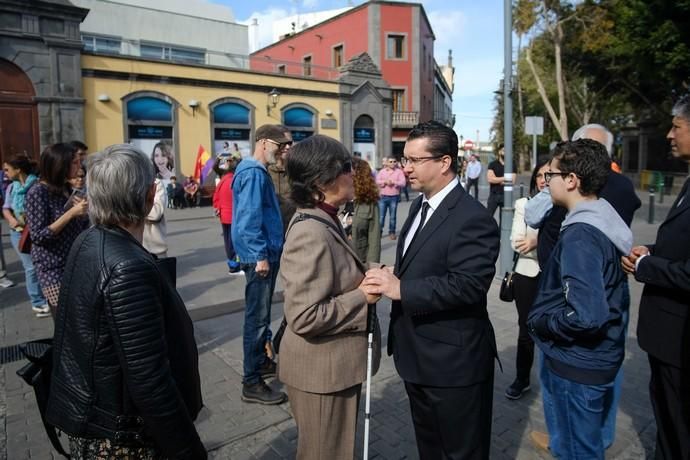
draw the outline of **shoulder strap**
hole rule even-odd
[[[321,217],[310,214],[299,212],[286,231],[286,236],[294,224],[303,221],[311,219],[318,221],[324,224],[329,227],[342,237],[342,232],[336,226],[332,221],[329,221]]]
[[[516,251],[514,252],[513,261],[513,266],[511,271],[514,272],[516,268],[520,255],[520,253]]]
[[[333,222],[318,216],[306,213],[298,212],[286,231],[285,236],[286,240],[289,232],[293,225],[299,222],[311,219],[315,220],[322,223],[327,226],[333,230],[338,234],[342,241],[346,246],[349,246],[349,243],[343,233]],[[359,259],[360,258],[355,257],[355,259],[359,268],[363,273],[366,272],[366,268]]]

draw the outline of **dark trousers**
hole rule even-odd
[[[514,273],[513,278],[513,289],[515,302],[518,314],[518,325],[519,329],[517,347],[516,365],[517,379],[526,382],[530,382],[530,373],[534,358],[534,343],[528,332],[527,321],[528,315],[536,297],[538,290],[538,286],[539,276],[533,277],[524,276],[518,273]]]
[[[495,212],[498,207],[503,207],[504,203],[503,204],[504,197],[503,193],[490,193],[487,203],[487,209],[490,215],[493,217]],[[499,218],[500,221],[500,215]]]
[[[478,200],[478,187],[479,179],[478,177],[473,179],[468,177],[467,182],[467,189],[468,193],[471,193],[471,189],[474,188],[474,198]]]
[[[431,387],[405,382],[405,386],[409,399],[420,460],[461,459],[489,459],[491,439],[493,376],[493,372],[487,380],[477,384],[464,387]]]
[[[222,230],[224,245],[226,256],[228,261],[234,261],[236,256],[236,251],[235,253],[234,247],[231,236],[231,224],[222,224]]]
[[[674,366],[669,365],[649,355],[651,373],[650,386],[650,394],[657,427],[656,460],[690,460],[690,427],[689,422],[690,416],[687,412],[687,400],[690,396],[690,386],[687,381],[682,378],[683,370]]]

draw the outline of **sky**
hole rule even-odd
[[[455,131],[466,139],[483,142],[488,141],[494,112],[494,91],[498,90],[503,68],[503,2],[499,0],[422,0],[423,5],[436,37],[434,48],[436,61],[441,65],[446,63],[449,48],[453,51],[453,63],[455,67],[455,88],[453,96],[453,112],[456,116]],[[232,10],[237,22],[248,24],[252,18],[257,18],[260,26],[259,47],[271,44],[272,20],[290,15],[359,5],[363,0],[253,0],[249,1],[227,0],[208,0],[214,3],[228,5]]]

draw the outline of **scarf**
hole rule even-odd
[[[26,194],[30,188],[37,180],[37,176],[32,174],[27,176],[27,177],[23,186],[18,180],[13,181],[12,192],[12,209],[16,218],[24,214],[24,203]]]

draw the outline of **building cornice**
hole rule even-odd
[[[270,92],[274,88],[279,90],[282,95],[307,96],[311,96],[331,98],[345,96],[338,92],[331,92],[287,87],[278,85],[274,83],[264,84],[255,84],[236,82],[192,78],[188,77],[166,76],[148,74],[132,72],[126,72],[109,70],[82,68],[82,78],[96,78],[126,81],[137,81],[156,84],[190,86],[231,89],[261,92],[266,93]]]

